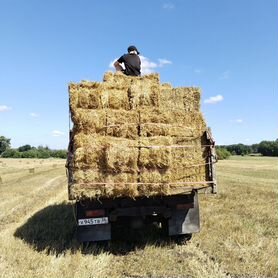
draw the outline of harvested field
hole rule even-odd
[[[201,278],[224,277],[261,278],[278,276],[277,252],[278,224],[278,193],[277,189],[278,171],[278,159],[263,157],[232,157],[231,159],[218,162],[217,167],[219,195],[200,195],[201,223],[201,232],[194,235],[189,243],[179,245],[164,237],[155,225],[138,232],[121,230],[108,247],[100,244],[80,245],[74,238],[74,219],[71,203],[67,201],[67,187],[63,160],[0,159],[0,175],[3,181],[0,185],[0,246],[1,250],[0,261],[0,277],[36,277],[40,278],[73,277],[79,278],[92,277],[100,278],[107,277],[192,277]],[[32,167],[36,169],[35,174],[30,174],[28,169]],[[56,164],[56,168],[51,167]]]

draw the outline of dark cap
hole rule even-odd
[[[129,54],[131,51],[136,51],[138,55],[139,53],[140,55],[140,53],[135,46],[129,46],[127,50],[128,50]]]

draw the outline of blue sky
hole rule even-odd
[[[13,147],[29,144],[36,146],[47,145],[53,148],[63,148],[67,146],[69,125],[67,84],[71,81],[90,80],[101,81],[104,73],[109,69],[112,61],[125,53],[128,45],[135,44],[141,52],[144,73],[159,72],[162,82],[170,82],[174,86],[198,86],[202,88],[202,110],[218,144],[227,144],[238,143],[251,144],[266,140],[275,140],[278,136],[278,0],[174,0],[170,1],[158,0],[130,1],[98,0],[40,0],[0,0],[0,134],[10,138]]]

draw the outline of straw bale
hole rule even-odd
[[[129,197],[133,198],[137,196],[138,196],[138,187],[137,183],[138,181],[138,177],[137,173],[133,174],[125,173],[119,173],[121,174],[112,175],[108,175],[106,178],[106,182],[108,187],[113,188],[112,191],[113,197]]]
[[[105,150],[103,146],[99,146],[95,144],[91,146],[87,146],[76,149],[74,156],[74,166],[77,168],[89,167],[93,169],[96,169],[100,167],[105,167]]]
[[[71,113],[74,113],[78,105],[79,90],[78,89],[79,85],[71,83],[71,85],[70,83],[68,87],[69,97],[69,104]]]
[[[172,89],[172,85],[169,83],[162,83],[161,86],[161,90],[164,89]]]
[[[193,181],[197,182],[207,180],[207,172],[208,167],[206,166],[208,153],[208,147],[203,146],[205,142],[203,141],[204,135],[194,140],[185,141],[184,139],[174,138],[173,143],[179,146],[185,146],[185,148],[176,148],[174,152],[172,149],[172,159],[173,163],[171,169],[171,180],[176,181],[184,182]]]
[[[89,167],[95,169],[99,169],[103,172],[112,173],[118,173],[122,172],[131,173],[137,173],[138,148],[136,147],[137,143],[136,141],[130,140],[123,138],[117,138],[106,136],[99,136],[87,135],[83,133],[79,133],[75,135],[74,140],[75,153],[74,156],[74,164],[76,168]]]
[[[177,167],[173,166],[170,169],[170,177],[172,182],[184,182],[195,181],[193,182],[200,181],[205,181],[206,174],[205,173],[205,168],[204,161],[200,161],[200,162],[196,164],[194,163],[188,163],[185,167],[181,167],[179,164]]]
[[[133,79],[128,89],[128,94],[130,103],[130,107],[131,109],[135,109],[138,107],[146,106],[153,107],[158,107],[160,102],[160,86],[157,79],[153,78],[146,78],[148,77],[141,79]]]
[[[200,102],[201,92],[200,88],[194,87],[182,87],[180,88],[176,88],[175,90],[175,94],[177,99],[182,98],[184,106],[185,111],[200,111]]]
[[[132,111],[120,110],[116,110],[108,109],[107,112],[107,135],[117,137],[121,137],[131,139],[137,139],[138,137],[139,119],[139,112],[131,110]]]
[[[169,183],[171,180],[171,173],[169,169],[163,169],[165,170],[157,169],[141,169],[140,172],[140,182],[145,183]]]
[[[95,184],[85,183],[74,183],[69,185],[69,198],[72,200],[76,199],[74,200],[88,199],[86,198],[92,199],[96,199],[102,197],[111,197],[111,194],[109,188],[106,188],[106,184],[105,183],[96,185]]]
[[[96,110],[77,108],[72,116],[72,120],[75,126],[75,128],[78,132],[81,131],[85,133],[86,134],[93,134],[106,135],[106,111],[104,110]]]
[[[81,169],[78,168],[74,169],[74,175],[73,173],[74,182],[79,183],[100,183],[105,181],[105,174],[102,173],[96,169],[89,168],[85,168]]]
[[[105,148],[107,139],[103,136],[99,136],[87,135],[83,133],[78,133],[74,135],[74,166],[80,168],[85,167],[89,167],[93,169],[101,168],[101,167],[105,168],[106,165],[105,160]]]
[[[93,81],[83,80],[79,83],[79,87],[82,88],[95,89],[101,86],[101,83]]]
[[[168,183],[172,183],[179,182],[175,187],[179,188],[180,187],[184,188],[192,186],[192,184],[187,184],[189,182],[197,182],[206,180],[206,151],[201,145],[201,137],[193,140],[185,140],[184,138],[180,141],[172,137],[153,137],[141,139],[140,140],[141,145],[149,146],[149,148],[140,148],[139,161],[140,182],[147,183],[152,183],[143,188],[150,194],[150,189],[152,193],[157,189],[157,194],[168,192],[167,194],[173,193],[171,188]],[[183,184],[180,182],[187,182]]]
[[[164,169],[170,167],[171,163],[171,148],[166,146],[170,146],[172,144],[172,140],[171,137],[158,136],[156,137],[144,138],[140,138],[140,142],[139,159],[138,161],[139,167],[149,169]]]
[[[134,80],[146,81],[150,81],[154,83],[159,84],[160,82],[159,74],[153,73],[141,76],[133,77],[135,76],[129,76],[125,75],[120,72],[112,73],[114,72],[107,72],[104,74],[103,81],[105,83],[107,83],[112,84],[117,86],[121,86],[125,84],[131,84],[133,81]]]
[[[131,80],[138,77],[127,76],[120,72],[112,73],[114,72],[106,72],[104,75],[103,79],[103,83],[110,84],[116,86],[123,86],[125,84],[130,84]]]
[[[70,83],[69,87],[70,103],[70,108],[72,113],[75,113],[76,108],[99,109],[105,108],[116,109],[123,109],[127,110],[134,109],[141,106],[159,106],[160,91],[159,78],[158,74],[153,74],[137,77],[128,76],[121,74],[106,73],[104,77],[104,83],[84,81],[78,84]]]
[[[188,112],[193,111],[200,111],[200,102],[201,92],[200,88],[196,87],[187,87],[171,88],[166,86],[162,86],[160,87],[161,91],[161,101],[160,106],[169,110],[184,110]]]
[[[129,109],[130,107],[128,93],[128,84],[119,85],[106,83],[103,83],[101,90],[102,90],[101,99],[103,108],[120,109],[130,110]]]
[[[193,164],[200,163],[206,159],[203,148],[201,146],[201,139],[199,138],[192,140],[186,140],[183,138],[180,142],[177,138],[162,136],[156,136],[158,137],[140,138],[140,143],[139,158],[138,163],[139,167],[149,169],[165,169],[171,167],[187,167],[190,163]]]
[[[109,84],[100,84],[97,88],[81,87],[77,89],[70,89],[69,94],[70,92],[70,104],[71,112],[74,113],[77,108],[94,109],[110,108],[115,109],[124,109],[128,110],[130,106],[129,102],[128,93],[128,86],[119,86],[121,87],[112,86]]]
[[[96,85],[93,87],[82,87],[82,83],[78,86],[69,86],[70,107],[71,113],[73,113],[74,114],[77,108],[94,109],[102,109],[101,91],[102,93],[101,84]]]
[[[133,174],[138,172],[137,164],[139,152],[138,149],[135,145],[137,145],[136,141],[125,139],[119,141],[112,140],[106,145],[105,150],[106,169],[108,173],[129,173]]]
[[[201,112],[186,112],[182,110],[172,110],[157,108],[145,108],[140,110],[140,135],[145,137],[158,136],[184,137],[189,139],[195,138],[199,138],[203,133],[206,129],[206,125],[203,117]]]
[[[159,80],[159,74],[151,74],[140,77],[127,76],[123,74],[117,73],[114,74],[109,72],[104,75],[103,81],[103,91],[109,92],[106,100],[105,107],[116,109],[134,109],[141,106],[159,106],[160,89]]]
[[[133,198],[138,196],[137,181],[137,174],[122,173],[118,174],[105,174],[99,171],[88,169],[81,170],[76,168],[74,175],[74,183],[70,187],[70,195],[86,197],[86,198],[107,197],[129,197]]]
[[[169,191],[170,173],[168,170],[154,169],[148,170],[150,169],[141,169],[140,172],[140,184],[138,184],[138,189],[139,195],[144,196],[163,195],[167,195],[170,193]]]

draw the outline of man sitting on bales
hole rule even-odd
[[[114,66],[116,69],[116,71],[120,71],[129,76],[140,76],[141,74],[141,61],[139,56],[138,55],[140,54],[136,47],[134,46],[129,46],[127,50],[128,50],[128,54],[125,54],[120,57],[116,62],[115,60]],[[121,64],[124,64],[124,69],[123,66]]]

